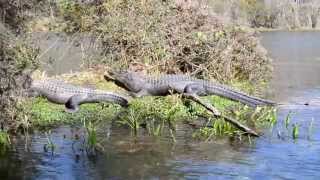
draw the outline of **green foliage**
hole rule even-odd
[[[297,139],[299,135],[299,125],[297,124],[293,124],[292,135],[293,139]]]
[[[83,122],[84,120],[84,127],[86,128],[87,138],[86,137],[87,141],[87,145],[89,149],[92,149],[96,147],[97,145],[97,129],[95,125],[95,124],[90,121],[86,123],[86,121],[84,118]]]
[[[2,130],[0,130],[0,154],[2,154],[6,151],[7,147],[8,149],[11,143],[10,138],[8,133]]]
[[[140,99],[135,99],[132,101],[128,110],[128,114],[121,118],[120,124],[128,125],[136,135],[140,127],[140,124],[145,123],[147,127],[149,134],[157,136],[162,134],[165,125],[167,125],[174,130],[175,121],[188,117],[187,110],[181,102],[180,98],[177,96],[170,96],[166,97],[157,98],[151,97],[144,97]]]
[[[251,127],[255,127],[264,128],[268,125],[273,125],[277,122],[276,117],[276,112],[275,108],[266,107],[264,108],[258,107],[255,109],[250,108],[246,106],[241,106],[225,106],[224,109],[229,108],[229,110],[222,111],[227,115],[234,117],[242,123],[250,126]],[[210,140],[215,137],[228,136],[237,136],[241,137],[243,133],[239,130],[227,122],[222,119],[211,119],[205,127],[201,128],[193,134],[193,137],[201,139],[206,139],[206,141]]]

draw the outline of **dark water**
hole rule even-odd
[[[274,97],[286,105],[280,106],[278,112],[278,124],[272,129],[266,129],[262,137],[252,141],[252,143],[235,141],[219,140],[211,142],[199,142],[192,140],[188,128],[179,128],[176,136],[177,142],[173,143],[170,137],[155,138],[146,136],[140,136],[135,139],[130,135],[129,130],[108,126],[99,136],[105,137],[103,143],[105,153],[99,153],[95,156],[88,156],[85,152],[82,145],[82,137],[83,131],[79,129],[64,127],[59,128],[52,131],[50,137],[57,146],[54,153],[44,151],[43,146],[48,143],[47,136],[42,133],[35,133],[28,142],[30,150],[25,150],[24,146],[18,146],[6,156],[0,158],[0,179],[242,179],[320,179],[320,124],[319,120],[320,114],[320,40],[320,32],[271,32],[262,34],[264,44],[274,58],[275,69],[274,78],[272,82],[272,93]],[[295,122],[299,125],[299,139],[292,140],[292,126]],[[283,121],[290,111],[293,111],[291,123],[286,129]],[[17,137],[17,144],[25,144],[24,140]],[[302,105],[305,102],[309,102],[309,106]],[[79,134],[81,139],[76,138]]]

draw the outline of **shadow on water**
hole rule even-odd
[[[266,129],[264,136],[255,140],[251,143],[225,140],[218,140],[211,142],[199,142],[191,139],[189,128],[179,128],[176,138],[177,142],[173,143],[171,137],[162,137],[156,138],[142,135],[135,138],[131,136],[129,130],[110,126],[98,136],[103,137],[104,153],[99,153],[95,156],[88,156],[81,145],[83,129],[61,127],[53,130],[50,136],[52,141],[56,146],[54,153],[46,152],[43,148],[48,141],[44,133],[36,133],[32,135],[29,144],[29,151],[25,151],[23,138],[16,137],[17,146],[6,156],[0,158],[0,179],[186,179],[317,179],[320,175],[320,134],[318,117],[320,117],[320,70],[319,64],[320,50],[320,32],[270,32],[261,34],[263,43],[275,60],[275,71],[272,83],[274,99],[287,105],[281,105],[278,110],[278,124],[271,129]],[[297,140],[292,137],[293,123],[299,127],[299,134]],[[284,121],[290,111],[292,116],[287,126]],[[308,107],[302,104],[309,101]]]

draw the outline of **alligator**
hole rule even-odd
[[[186,93],[201,96],[216,95],[227,98],[231,100],[240,102],[252,107],[267,105],[268,106],[275,105],[275,102],[248,95],[240,91],[236,90],[224,85],[206,80],[194,78],[186,75],[176,74],[178,75],[162,75],[158,77],[143,76],[141,73],[128,71],[118,72],[110,70],[104,77],[107,81],[113,81],[114,83],[130,92],[131,95],[135,97],[150,96],[164,96],[173,93]]]
[[[66,83],[64,81],[56,80],[47,79],[43,80],[32,80],[31,84],[27,91],[28,96],[36,97],[38,96],[42,96],[48,99],[50,102],[58,104],[65,104],[66,111],[72,113],[78,111],[80,105],[86,103],[90,103],[109,102],[118,104],[124,107],[128,107],[128,98],[118,94],[110,92],[100,90],[96,90],[91,88],[86,88]]]
[[[220,84],[205,80],[195,78],[185,75],[177,74],[179,75],[162,75],[158,77],[145,76],[140,73],[129,71],[117,71],[109,70],[107,74],[104,75],[105,80],[114,82],[114,83],[128,91],[133,97],[152,96],[163,96],[168,95],[174,93],[180,93],[185,97],[190,99],[198,103],[204,107],[211,112],[212,112],[215,117],[223,118],[241,130],[251,135],[255,136],[259,136],[259,134],[253,130],[234,119],[233,118],[222,115],[219,111],[209,104],[202,101],[198,96],[216,95],[227,98],[231,100],[240,102],[252,107],[264,105],[270,106],[277,104],[271,101],[248,95],[240,91],[235,90],[225,85]]]

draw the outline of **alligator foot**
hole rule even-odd
[[[227,121],[246,133],[251,135],[256,136],[258,137],[259,135],[258,133],[246,126],[242,124],[238,121],[230,117],[225,116],[221,114],[218,110],[209,104],[204,102],[196,95],[195,94],[183,93],[182,96],[186,98],[190,99],[196,102],[204,107],[212,113],[216,117],[220,117]]]

